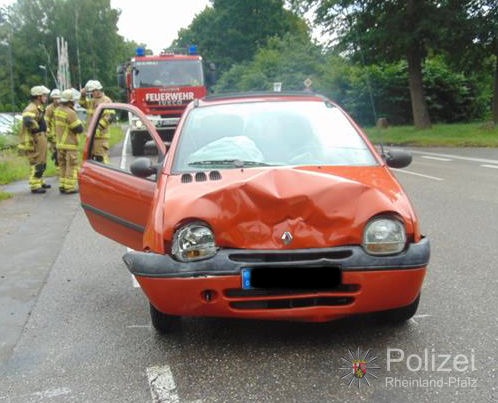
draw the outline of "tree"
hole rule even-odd
[[[212,0],[212,5],[196,16],[188,28],[180,30],[178,38],[173,45],[177,47],[184,47],[193,43],[197,44],[205,59],[215,63],[221,73],[229,69],[232,65],[242,63],[251,60],[257,49],[265,45],[268,39],[275,36],[281,37],[288,32],[307,32],[308,28],[302,20],[283,7],[283,0],[254,0],[248,1],[236,0]]]
[[[442,42],[452,40],[453,36],[443,35],[455,29],[456,13],[461,11],[466,2],[447,0],[388,0],[384,1],[370,0],[296,0],[291,2],[296,9],[307,10],[315,6],[315,22],[326,27],[337,42],[337,46],[354,60],[359,60],[366,65],[383,62],[396,62],[402,59],[407,60],[409,87],[414,125],[418,128],[427,128],[431,126],[423,83],[423,72],[425,59],[430,52],[441,48]],[[460,6],[453,7],[454,3]]]
[[[484,49],[486,53],[491,55],[494,59],[494,74],[493,99],[491,108],[492,112],[492,117],[495,124],[498,124],[498,8],[496,4],[496,0],[483,0],[475,2],[475,26],[478,32],[476,42]]]
[[[447,39],[441,45],[441,49],[444,53],[445,57],[456,69],[482,83],[482,90],[484,94],[491,93],[492,102],[490,104],[494,122],[498,124],[498,43],[497,39],[498,31],[498,8],[495,0],[464,0],[449,2],[447,7],[451,8],[453,17],[452,26],[448,26],[441,36]],[[489,79],[495,83],[490,84]]]
[[[320,88],[321,74],[325,59],[321,52],[321,47],[311,42],[308,35],[296,33],[292,34],[288,33],[281,38],[275,37],[269,39],[266,46],[260,47],[251,61],[233,65],[221,78],[216,87],[216,91],[264,91],[273,90],[273,82],[282,82],[282,90],[304,90],[304,81],[308,78],[312,80],[314,88]]]
[[[4,17],[0,23],[0,53],[5,55],[7,50],[11,49],[15,67],[14,72],[16,99],[23,104],[28,97],[30,87],[44,82],[47,73],[47,86],[55,87],[54,77],[57,73],[57,37],[62,37],[68,42],[70,69],[73,87],[78,87],[89,79],[99,79],[111,93],[116,91],[116,66],[133,54],[133,48],[118,33],[117,24],[120,11],[111,8],[109,0],[18,0],[8,10],[8,20]],[[1,103],[5,104],[4,97],[7,93],[6,66],[0,66],[0,77],[4,78],[0,84]],[[7,27],[10,36],[8,42],[6,38]]]

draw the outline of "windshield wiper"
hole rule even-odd
[[[192,166],[233,166],[237,168],[247,167],[264,166],[270,166],[270,164],[258,161],[248,161],[237,159],[226,159],[224,160],[210,160],[198,161],[192,162],[187,165]]]

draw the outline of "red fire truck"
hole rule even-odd
[[[120,87],[126,90],[127,102],[141,109],[155,125],[163,140],[167,143],[171,142],[175,130],[181,116],[188,103],[195,99],[201,98],[207,94],[208,88],[215,80],[214,65],[210,64],[205,75],[202,57],[198,54],[196,46],[191,46],[186,50],[165,51],[158,55],[146,55],[144,48],[138,48],[134,58],[118,67],[118,82]],[[130,121],[130,136],[133,155],[143,155],[146,142],[150,140],[140,122]]]

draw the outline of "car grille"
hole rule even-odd
[[[338,286],[327,290],[321,289],[319,291],[305,290],[265,289],[229,289],[225,290],[224,295],[229,301],[230,308],[244,310],[255,310],[259,309],[268,310],[288,309],[309,307],[328,306],[342,306],[352,304],[355,300],[354,296],[360,289],[359,284],[342,284]]]
[[[230,306],[235,309],[249,310],[262,309],[284,309],[299,308],[321,306],[341,306],[351,304],[355,299],[351,297],[306,297],[304,298],[290,298],[267,300],[262,300],[240,301],[230,302]]]
[[[226,289],[225,292],[225,296],[229,298],[257,297],[273,297],[284,296],[299,295],[304,293],[302,290],[289,290],[267,289]],[[361,287],[357,284],[341,284],[339,286],[325,290],[320,290],[321,293],[325,292],[330,293],[356,293]],[[310,292],[305,292],[309,295]]]
[[[250,263],[263,262],[273,263],[280,262],[318,261],[321,259],[325,259],[338,260],[345,259],[353,255],[351,249],[343,249],[345,250],[331,251],[310,251],[298,252],[294,251],[290,253],[286,251],[258,252],[245,253],[243,252],[238,253],[238,252],[230,254],[230,259],[234,261]]]

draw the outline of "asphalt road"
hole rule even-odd
[[[443,402],[498,401],[497,367],[498,333],[497,303],[498,217],[498,149],[416,149],[412,165],[395,173],[409,194],[421,220],[423,232],[431,238],[432,256],[417,316],[404,325],[392,326],[361,318],[321,324],[185,318],[180,333],[166,337],[158,336],[151,327],[146,299],[134,284],[121,259],[125,248],[100,236],[91,229],[80,207],[78,195],[60,195],[53,189],[45,195],[30,195],[25,184],[14,185],[15,198],[0,203],[0,402],[316,402],[352,401],[399,402]],[[366,378],[349,386],[351,361],[358,353],[368,359]]]

